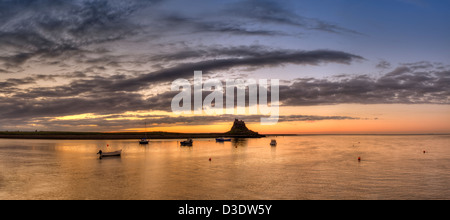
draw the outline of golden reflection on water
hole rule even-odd
[[[151,140],[150,145],[139,145],[137,140],[0,140],[0,199],[161,199],[165,200],[178,199],[239,199],[450,199],[450,160],[450,136],[324,136],[301,136],[271,137],[259,139],[234,139],[230,142],[216,143],[214,139],[204,139],[194,140],[194,147],[180,147],[180,140]],[[99,160],[96,154],[100,149],[104,151],[124,150],[121,157]],[[278,143],[277,147],[270,147],[269,142],[275,138]],[[363,158],[359,163],[358,157]]]

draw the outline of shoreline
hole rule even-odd
[[[143,138],[152,139],[184,139],[193,138],[197,139],[208,138],[218,138],[222,137],[235,138],[258,138],[267,137],[264,135],[244,135],[246,134],[238,135],[231,135],[224,133],[168,133],[162,132],[146,133],[106,133],[62,132],[0,132],[0,139],[44,139],[67,140],[117,140],[134,139],[139,140]]]
[[[364,136],[368,135],[373,136],[410,136],[445,135],[450,135],[450,134],[441,133],[429,134],[273,134],[259,135],[237,134],[233,135],[225,133],[175,133],[163,132],[137,133],[111,133],[89,132],[0,132],[0,139],[43,139],[66,140],[125,140],[134,139],[139,140],[146,137],[148,139],[186,139],[193,138],[197,139],[218,138],[224,137],[231,138],[258,138],[280,136],[357,136]]]

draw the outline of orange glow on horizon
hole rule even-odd
[[[280,107],[281,119],[277,125],[268,126],[262,125],[258,122],[246,122],[248,128],[261,134],[399,134],[450,133],[450,106],[446,105],[332,105],[328,106],[288,107]],[[115,132],[156,132],[160,131],[164,132],[187,133],[224,133],[231,129],[233,122],[209,124],[210,122],[205,121],[205,125],[191,125],[181,122],[178,124],[152,124],[150,120],[147,124],[147,128],[144,127],[145,117],[154,119],[161,116],[176,117],[173,113],[167,112],[128,112],[113,118],[106,115],[85,114],[52,118],[47,119],[64,122],[65,121],[91,119],[100,119],[104,118],[108,121],[136,121],[136,128],[119,128]],[[282,121],[283,117],[288,119],[290,115],[317,116],[319,119],[315,121]],[[320,119],[321,116],[325,117],[342,116],[355,118],[342,120],[336,119]],[[196,116],[194,115],[184,115],[183,117]]]
[[[247,123],[248,128],[261,134],[408,134],[441,133],[450,133],[450,106],[446,105],[422,105],[380,104],[378,105],[334,105],[328,106],[290,107],[281,107],[281,113],[292,115],[298,114],[303,115],[330,116],[345,116],[357,118],[353,120],[330,120],[308,121],[280,122],[272,126],[265,126],[258,123]],[[215,125],[166,127],[168,131],[175,131],[183,133],[218,133],[229,131],[233,122]]]
[[[129,132],[162,132],[183,133],[223,133],[228,131],[231,129],[232,123],[231,125],[227,123],[227,124],[202,125],[194,125],[190,126],[186,125],[171,126],[148,128],[147,129],[143,128],[137,128],[127,129],[124,131]]]

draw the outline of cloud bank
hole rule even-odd
[[[299,49],[299,45],[291,48],[275,46],[271,43],[283,40],[302,42],[302,35],[339,36],[365,37],[364,33],[325,19],[307,16],[299,13],[280,1],[260,0],[247,0],[221,3],[202,0],[194,0],[191,6],[180,0],[71,0],[0,0],[0,95],[0,130],[18,127],[24,128],[36,125],[48,128],[79,127],[83,129],[92,125],[96,129],[135,126],[139,120],[146,120],[157,125],[164,124],[195,123],[199,121],[223,122],[235,116],[221,116],[215,119],[207,116],[200,118],[158,116],[136,117],[128,122],[114,120],[127,112],[150,111],[170,111],[170,103],[175,94],[169,91],[170,83],[179,78],[191,79],[195,70],[202,70],[205,77],[237,78],[236,71],[257,73],[267,68],[282,68],[287,66],[318,67],[330,65],[342,65],[346,66],[369,61],[364,55],[337,49]],[[382,73],[375,78],[371,72],[357,75],[328,73],[329,77],[301,78],[301,74],[290,76],[289,81],[280,86],[280,99],[282,106],[308,106],[350,104],[450,104],[450,67],[443,64],[430,62],[404,63],[396,66],[383,58],[375,68]],[[337,120],[358,120],[358,118],[343,116],[315,116],[291,115],[281,116],[280,121]],[[54,118],[68,115],[93,114],[94,118],[78,120],[58,120]],[[239,116],[251,122],[253,116]]]
[[[351,103],[360,104],[450,104],[450,69],[438,65],[435,69],[435,65],[427,62],[420,63],[429,65],[420,67],[415,64],[409,64],[398,67],[394,70],[385,74],[378,78],[371,77],[367,75],[350,76],[336,80],[307,78],[296,79],[291,85],[280,87],[281,100],[284,105],[297,106],[325,105],[334,104],[347,104]]]

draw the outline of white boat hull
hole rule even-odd
[[[118,150],[120,151],[110,152],[105,152],[99,153],[100,155],[100,159],[104,157],[117,157],[121,156],[122,150]]]

